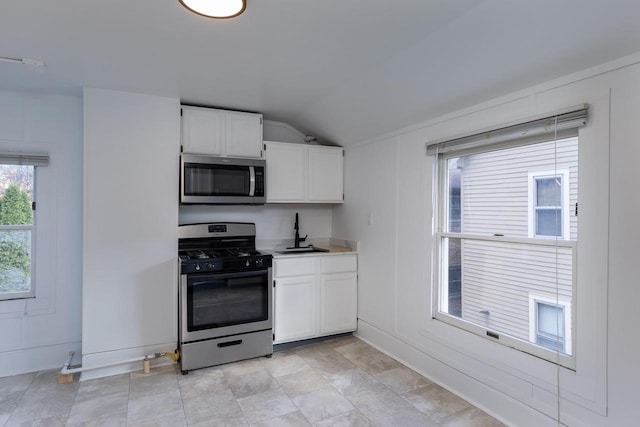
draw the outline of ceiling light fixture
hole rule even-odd
[[[246,0],[178,0],[182,5],[194,13],[207,17],[220,19],[231,18],[238,16],[243,13],[246,7]]]

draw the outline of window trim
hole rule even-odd
[[[570,173],[569,169],[559,169],[557,170],[550,170],[532,171],[528,173],[528,234],[530,238],[545,239],[556,239],[569,240],[571,235],[570,224]],[[535,235],[536,217],[536,202],[535,183],[537,179],[558,177],[562,177],[561,213],[562,217],[562,236]]]
[[[576,372],[564,368],[556,369],[557,365],[505,347],[500,348],[489,340],[433,319],[436,260],[434,256],[436,243],[435,235],[438,211],[436,186],[438,177],[433,155],[427,156],[427,188],[425,199],[427,254],[427,285],[428,312],[420,329],[420,337],[443,356],[442,360],[450,360],[449,365],[473,377],[485,377],[494,382],[522,381],[553,393],[554,388],[547,388],[553,378],[559,378],[563,407],[579,405],[601,416],[607,416],[607,382],[606,345],[610,330],[607,326],[607,291],[609,287],[608,272],[610,249],[608,245],[610,213],[606,207],[612,190],[610,184],[610,136],[608,131],[610,124],[610,91],[597,89],[590,91],[579,90],[554,92],[544,97],[543,104],[531,104],[515,113],[519,117],[536,113],[540,108],[553,110],[569,102],[589,101],[592,107],[588,125],[579,130],[579,170],[578,179],[580,211],[577,274],[579,293],[573,299],[573,319],[578,311],[580,324],[574,323],[574,356],[579,366]],[[478,128],[477,122],[499,124],[505,121],[504,117],[513,117],[513,110],[486,111],[478,108],[462,119],[454,120],[442,129],[434,129],[434,134],[454,135],[462,129]],[[506,378],[489,378],[492,372],[508,372]],[[547,401],[544,393],[533,397],[539,402]],[[465,362],[465,358],[479,362],[473,366]],[[586,315],[582,309],[597,306]],[[575,88],[584,88],[580,82]]]

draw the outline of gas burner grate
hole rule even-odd
[[[251,248],[228,248],[219,250],[207,249],[197,249],[180,251],[179,256],[181,260],[201,260],[217,258],[246,257],[263,255],[258,251]]]
[[[261,254],[257,251],[253,249],[249,248],[229,248],[224,251],[224,256],[237,257],[242,257],[259,255]]]

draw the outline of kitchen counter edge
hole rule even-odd
[[[273,249],[271,250],[264,250],[263,252],[267,253],[272,255],[274,259],[286,258],[299,257],[330,256],[349,255],[356,255],[359,253],[354,250],[350,251],[328,252],[319,251],[315,252],[295,253],[289,253],[285,254],[281,253],[277,253],[278,249]]]

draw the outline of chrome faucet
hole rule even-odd
[[[306,236],[304,238],[300,238],[299,233],[299,217],[297,212],[296,211],[295,220],[295,226],[294,224],[295,233],[294,248],[300,248],[300,243],[306,241],[308,235],[304,235]]]

